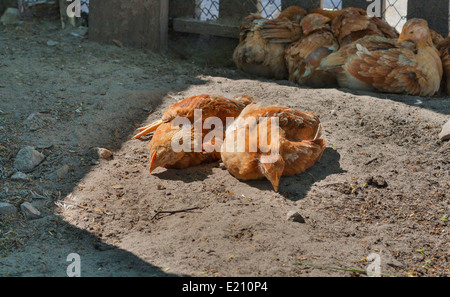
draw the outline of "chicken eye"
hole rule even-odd
[[[414,34],[414,31],[411,31],[408,33],[413,34]]]

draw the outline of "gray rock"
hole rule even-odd
[[[25,172],[29,171],[33,169],[42,162],[45,158],[45,156],[39,152],[34,149],[34,147],[28,146],[23,148],[18,152],[18,153],[14,162],[14,167],[20,171],[24,171]]]
[[[32,206],[36,208],[36,209],[40,209],[47,206],[51,204],[51,201],[48,199],[43,198],[39,197],[33,197],[31,202]]]
[[[17,172],[11,176],[11,179],[14,181],[29,181],[29,177],[24,173],[20,172]]]
[[[33,112],[35,113],[30,114],[24,122],[24,125],[31,131],[35,131],[42,127],[44,123],[43,119],[42,114],[38,112]]]
[[[59,178],[63,178],[63,177],[67,176],[67,175],[70,171],[70,166],[66,165],[63,166],[59,169],[56,171],[56,173]]]
[[[103,148],[98,148],[97,150],[99,158],[106,159],[108,159],[112,157],[113,155],[113,153],[107,149]]]
[[[19,23],[20,16],[19,11],[17,8],[8,8],[0,18],[0,23],[2,23],[4,25],[14,25]]]
[[[14,205],[7,203],[0,202],[0,215],[12,215],[17,213],[17,209]]]
[[[52,40],[48,40],[47,43],[48,46],[54,46],[60,44],[57,42]]]
[[[26,218],[31,220],[33,219],[37,219],[41,217],[41,212],[30,203],[29,202],[25,202],[20,205],[22,212]]]
[[[289,211],[286,218],[288,222],[289,221],[300,223],[306,223],[305,219],[296,211]]]
[[[439,134],[439,138],[441,141],[445,141],[450,139],[450,119],[443,127],[441,133]]]
[[[35,113],[30,114],[24,122],[24,125],[31,131],[35,131],[42,127],[43,127],[48,123],[54,123],[55,121],[53,118],[38,112],[33,112]]]

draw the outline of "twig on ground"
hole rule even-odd
[[[193,210],[199,209],[201,207],[190,207],[192,208],[188,208],[179,210],[161,210],[155,211],[155,214],[151,219],[152,222],[159,214],[164,214],[162,213],[169,214],[173,214],[177,213],[186,212]]]
[[[378,156],[377,158],[375,158],[371,160],[366,163],[365,162],[365,166],[369,165],[374,162],[378,160]]]

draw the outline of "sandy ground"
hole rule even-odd
[[[19,208],[18,215],[0,215],[0,276],[65,276],[68,265],[67,256],[76,252],[81,258],[81,276],[359,276],[373,263],[367,259],[370,254],[379,254],[382,273],[395,276],[442,276],[450,274],[449,251],[449,167],[450,145],[437,140],[442,125],[449,119],[450,101],[446,98],[430,98],[354,92],[348,90],[300,88],[287,81],[260,80],[230,68],[209,68],[193,62],[143,51],[101,45],[70,35],[70,30],[61,31],[56,22],[0,28],[0,151],[1,178],[0,202],[7,202]],[[273,191],[268,181],[239,182],[217,163],[181,170],[159,169],[149,175],[149,140],[140,141],[130,139],[138,127],[158,119],[170,104],[186,97],[203,93],[231,96],[247,94],[264,104],[278,104],[316,113],[323,122],[328,146],[320,162],[302,175],[282,179],[279,194]],[[15,181],[10,178],[15,172],[13,163],[18,150],[31,144],[47,158],[28,175],[30,181]],[[50,198],[40,207],[41,219],[26,220],[20,210],[22,202],[35,202],[35,193]],[[95,147],[107,148],[115,153],[111,159],[97,159]],[[304,224],[286,220],[287,213],[295,210],[305,219]],[[179,210],[193,207],[197,210],[154,216],[157,210]],[[54,173],[65,165],[70,169],[60,176]],[[40,113],[31,123],[27,118],[34,112]],[[48,46],[47,40],[57,41],[58,45]]]

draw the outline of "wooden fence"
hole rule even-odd
[[[261,11],[261,0],[220,0],[219,7],[218,19],[214,21],[202,21],[198,19],[198,2],[203,0],[169,0],[169,15],[173,22],[173,27],[175,31],[211,35],[234,38],[238,36],[238,30],[239,20],[249,14]],[[450,0],[397,0],[408,2],[407,18],[422,18],[426,19],[431,27],[445,36],[449,36],[449,16]],[[372,4],[379,5],[379,11],[383,12],[392,0],[342,0],[342,7],[357,7],[366,9]],[[297,4],[302,6],[308,10],[323,7],[323,0],[281,0],[281,9]]]
[[[255,12],[261,12],[261,0],[220,0],[217,7],[218,17],[212,21],[202,21],[199,17],[199,3],[204,0],[94,0],[89,4],[89,35],[92,40],[111,44],[114,39],[120,41],[123,45],[150,49],[155,51],[164,52],[167,48],[168,39],[169,23],[175,32],[184,32],[232,38],[238,38],[239,34],[238,28],[243,17]],[[449,14],[450,0],[342,0],[342,7],[359,7],[365,9],[374,2],[381,6],[380,10],[384,11],[387,3],[398,1],[408,1],[407,18],[424,18],[429,22],[429,26],[445,36],[449,36]],[[280,0],[281,5],[280,10],[295,4],[300,5],[309,10],[315,8],[323,7],[324,0]]]

